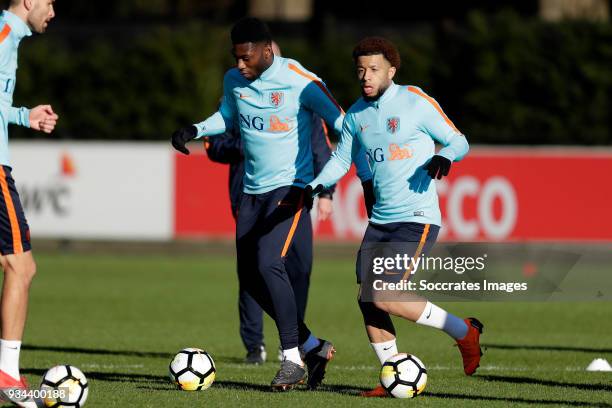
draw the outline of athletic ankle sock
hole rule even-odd
[[[293,362],[303,367],[303,363],[301,358],[300,355],[298,347],[295,347],[290,349],[284,350],[282,352],[283,356],[283,360],[288,360]]]
[[[416,323],[419,324],[440,329],[441,329],[455,339],[462,339],[468,334],[468,326],[462,319],[449,313],[428,301],[424,310]]]
[[[311,333],[307,340],[306,340],[302,346],[303,349],[306,354],[320,345],[321,341]]]
[[[396,343],[396,339],[395,339],[384,342],[378,343],[370,343],[378,358],[381,364],[381,365],[389,358],[394,355],[398,354],[397,346]]]
[[[20,350],[22,342],[21,341],[5,340],[0,340],[0,369],[15,379],[20,381],[19,362]]]

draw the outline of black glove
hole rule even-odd
[[[178,151],[184,154],[188,155],[190,154],[189,150],[185,147],[186,143],[196,138],[197,136],[197,128],[192,125],[178,130],[173,133],[171,138],[172,146]]]
[[[314,188],[310,185],[306,185],[304,189],[304,204],[309,210],[313,207],[313,203],[314,197],[324,190],[324,186],[320,184]]]
[[[363,188],[365,205],[368,217],[371,218],[372,214],[373,207],[376,201],[374,193],[373,184],[371,179],[366,181],[362,182],[362,186]]]
[[[437,178],[439,181],[443,176],[447,176],[449,173],[451,165],[451,161],[444,157],[439,155],[434,155],[431,159],[429,163],[426,164],[425,168],[432,179]]]
[[[318,195],[319,198],[326,198],[332,200],[333,200],[333,194],[332,190],[328,189],[323,189]]]

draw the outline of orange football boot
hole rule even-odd
[[[28,391],[28,385],[26,380],[23,376],[18,380],[14,378],[5,372],[0,370],[0,397],[0,401],[7,400],[21,407],[38,407],[37,402],[23,395],[16,393],[16,391]]]
[[[468,332],[464,338],[456,341],[462,356],[465,375],[471,376],[479,366],[480,360],[483,354],[480,347],[479,339],[480,335],[483,331],[483,324],[475,318],[468,318],[464,320],[468,327]]]
[[[0,369],[0,389],[16,389],[27,390],[28,386],[26,379],[22,376],[19,381]]]
[[[364,391],[360,393],[360,396],[368,398],[382,398],[389,397],[389,395],[384,388],[380,385],[379,385],[373,389],[368,391]]]

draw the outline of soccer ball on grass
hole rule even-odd
[[[382,367],[380,375],[380,383],[387,392],[394,397],[399,398],[412,398],[422,393],[426,385],[427,379],[427,371],[424,364],[416,357],[412,355],[404,353],[399,353],[386,360]]]
[[[169,372],[171,381],[178,386],[179,390],[194,391],[204,390],[210,387],[214,381],[216,373],[216,368],[212,358],[206,351],[196,348],[186,348],[177,353],[169,365]]]
[[[50,408],[63,407],[72,407],[79,408],[83,406],[87,399],[89,390],[88,386],[88,382],[84,374],[78,368],[68,365],[59,365],[50,369],[44,374],[40,388],[44,393],[44,398],[42,399],[43,405]]]

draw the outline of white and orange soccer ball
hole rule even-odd
[[[60,407],[74,407],[78,408],[83,407],[87,399],[89,390],[88,382],[84,374],[78,368],[68,365],[59,365],[50,369],[44,374],[40,388],[46,394],[42,402],[45,407],[53,408]]]
[[[169,365],[169,372],[171,381],[178,386],[179,389],[187,391],[195,391],[204,390],[210,387],[215,380],[216,370],[215,364],[212,358],[206,351],[196,348],[186,348],[177,353]]]
[[[380,382],[384,389],[391,395],[396,398],[413,398],[422,393],[427,383],[427,371],[425,366],[420,359],[412,355],[404,353],[399,353],[386,360],[382,367],[380,374]]]

